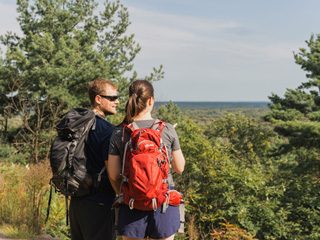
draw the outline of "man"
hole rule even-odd
[[[108,179],[107,172],[104,171],[98,188],[94,193],[80,197],[72,197],[70,205],[70,218],[71,240],[114,240],[116,236],[114,228],[114,211],[111,209],[116,195]],[[107,164],[110,138],[115,127],[104,118],[109,115],[113,115],[117,112],[116,108],[119,103],[117,92],[117,88],[113,83],[106,79],[97,79],[89,83],[89,97],[91,105],[91,109],[96,112],[96,122],[95,129],[90,130],[87,145],[87,168],[88,172],[93,174],[95,180],[98,174]]]

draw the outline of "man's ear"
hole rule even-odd
[[[101,96],[97,95],[96,94],[95,99],[96,104],[100,105],[101,104],[101,100],[102,100]]]

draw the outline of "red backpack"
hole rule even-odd
[[[149,210],[156,210],[159,206],[175,205],[175,206],[179,205],[182,198],[181,194],[175,190],[171,191],[168,188],[168,176],[170,165],[166,147],[162,140],[161,133],[164,128],[166,123],[158,120],[156,120],[150,129],[146,128],[139,129],[136,123],[131,123],[123,128],[131,133],[129,141],[125,145],[124,149],[121,175],[124,177],[121,183],[119,199],[116,203],[123,203],[129,205],[130,209]],[[163,207],[164,213],[166,208]]]

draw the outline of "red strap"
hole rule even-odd
[[[123,127],[122,140],[122,155],[124,150],[124,149],[125,135],[125,130],[128,130],[130,133],[131,134],[135,129],[132,124],[133,123],[129,124],[122,123]],[[160,134],[163,130],[166,124],[166,122],[161,121],[157,119],[156,119],[150,128],[150,129],[154,129],[160,132]]]
[[[166,123],[157,119],[156,119],[150,128],[150,129],[154,129],[158,131],[160,131],[160,134],[164,128]],[[127,125],[123,125],[131,132],[132,132],[137,129],[133,126],[132,122],[131,124]]]
[[[150,128],[150,129],[154,129],[160,132],[160,134],[163,130],[166,124],[166,122],[161,121],[157,119]],[[158,125],[157,127],[155,126]]]
[[[130,125],[126,125],[125,128],[129,130],[130,133],[132,133],[135,129],[132,124],[128,124]]]

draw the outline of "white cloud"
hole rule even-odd
[[[216,52],[223,52],[231,54],[240,56],[244,56],[252,58],[264,58],[265,60],[286,59],[293,59],[293,51],[295,51],[299,48],[298,44],[289,43],[281,43],[281,42],[274,44],[266,44],[254,42],[255,43],[242,43],[240,42],[236,43],[228,42],[224,42],[215,47],[210,47],[209,50]]]
[[[296,76],[301,75],[299,67],[295,66],[292,52],[298,50],[299,46],[293,42],[287,42],[276,38],[269,33],[262,30],[256,30],[254,26],[228,21],[224,22],[213,19],[206,19],[166,14],[128,7],[131,23],[130,31],[136,34],[136,41],[141,43],[142,49],[136,60],[136,70],[140,73],[146,74],[159,63],[164,63],[165,79],[155,84],[157,88],[156,94],[162,99],[185,100],[209,100],[215,101],[220,100],[265,100],[276,89],[284,89],[288,86],[296,84],[290,76],[295,74]],[[191,99],[190,95],[196,98]]]
[[[132,22],[130,31],[136,34],[136,39],[141,45],[143,49],[140,58],[150,58],[155,54],[160,58],[166,58],[172,56],[188,48],[195,48],[215,52],[237,55],[252,58],[283,59],[292,59],[292,52],[298,49],[298,45],[278,42],[264,43],[266,36],[259,32],[250,26],[244,26],[239,23],[229,21],[223,22],[212,19],[206,19],[166,14],[138,9],[133,7],[129,7],[130,18]]]
[[[231,21],[225,22],[213,21],[209,19],[204,19],[192,17],[188,17],[181,15],[177,15],[165,14],[163,13],[140,9],[133,7],[129,7],[130,16],[134,16],[133,17],[135,21],[144,22],[149,24],[167,26],[171,26],[176,29],[187,29],[191,30],[195,32],[218,32],[222,31],[244,28],[237,23]]]

